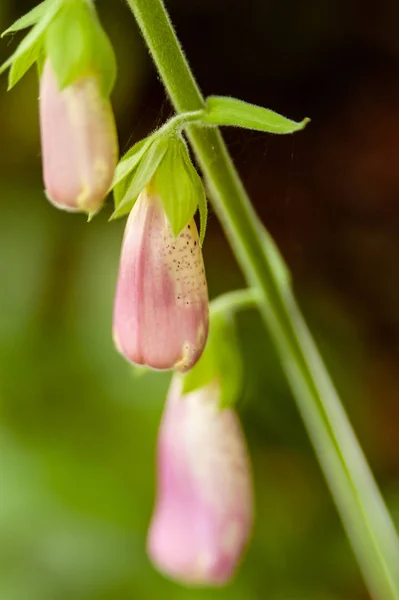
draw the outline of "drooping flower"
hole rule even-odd
[[[172,232],[159,196],[148,186],[140,195],[129,216],[126,227],[122,249],[114,310],[113,334],[116,347],[130,362],[158,369],[175,369],[184,371],[192,367],[200,356],[205,345],[208,331],[208,295],[202,255],[196,226],[193,220],[175,237]]]
[[[116,167],[118,151],[116,129],[112,109],[108,98],[101,93],[99,81],[94,75],[82,77],[60,91],[56,77],[48,59],[42,75],[40,89],[40,115],[43,173],[46,192],[50,201],[59,208],[72,211],[96,212],[101,206],[111,184]]]
[[[232,577],[250,536],[253,519],[253,496],[249,460],[243,435],[237,415],[232,409],[219,409],[220,389],[218,381],[214,380],[204,387],[183,395],[181,376],[174,375],[159,433],[157,460],[157,498],[148,536],[147,547],[151,559],[161,571],[173,578],[189,584],[222,585]]]

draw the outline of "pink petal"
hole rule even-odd
[[[157,369],[176,369],[185,370],[193,366],[202,353],[208,333],[208,295],[201,249],[199,245],[197,229],[193,220],[175,239],[159,198],[144,191],[138,199],[128,219],[123,243],[114,310],[114,340],[121,353],[130,361]]]
[[[158,482],[157,499],[148,537],[148,552],[159,569],[174,578],[187,583],[215,585],[222,585],[232,577],[250,536],[253,519],[253,502],[252,483],[248,456],[241,428],[236,413],[230,409],[219,410],[220,388],[216,380],[203,388],[182,396],[182,377],[174,376],[159,433],[158,450]]]
[[[60,92],[55,75],[48,59],[45,65],[41,80],[40,99],[40,116],[42,149],[43,175],[47,195],[50,201],[60,208],[73,211],[95,212],[100,208],[112,182],[117,160],[117,141],[115,125],[111,106],[108,100],[101,95],[98,82],[95,77],[87,77],[80,79]]]

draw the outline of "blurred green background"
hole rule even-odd
[[[54,210],[43,197],[41,176],[36,74],[34,70],[8,95],[4,76],[0,83],[0,600],[126,600],[167,598],[173,600],[364,600],[368,597],[274,352],[255,313],[242,315],[239,324],[247,380],[239,407],[254,463],[257,512],[253,541],[235,582],[223,590],[192,590],[170,583],[153,570],[145,553],[145,539],[154,496],[154,453],[157,428],[168,383],[168,374],[136,376],[115,351],[111,340],[112,303],[124,222],[106,222],[112,211],[110,202],[93,222]],[[303,133],[282,138],[235,130],[225,131],[227,141],[259,213],[279,245],[293,273],[297,294],[395,519],[399,525],[399,281],[397,275],[399,249],[399,4],[388,0],[190,0],[170,0],[166,3],[204,93],[232,95],[269,107],[295,119],[311,116],[313,122]],[[122,152],[173,113],[123,0],[97,0],[100,16],[114,43],[119,63],[119,78],[113,95]],[[244,283],[212,212],[204,251],[211,297]],[[0,25],[2,30],[36,3],[31,1],[0,0]],[[7,58],[19,36],[1,42],[0,59]]]

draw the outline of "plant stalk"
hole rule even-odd
[[[281,277],[286,268],[273,242],[266,235],[249,199],[218,129],[210,129],[191,125],[186,128],[188,136],[208,186],[213,206],[249,284],[259,291],[260,299],[259,308],[276,347],[295,399],[335,502],[345,529],[359,563],[366,584],[374,600],[399,600],[399,541],[393,523],[334,387],[294,298],[289,280]],[[162,0],[127,0],[134,15],[173,105],[177,113],[204,110],[204,101],[176,35]]]

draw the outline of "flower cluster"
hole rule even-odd
[[[208,358],[222,350],[227,338],[223,333],[218,341],[214,326],[207,346],[209,323],[208,293],[202,251],[206,220],[206,199],[203,184],[191,161],[181,130],[175,127],[164,128],[134,146],[117,165],[117,134],[109,97],[115,78],[115,62],[112,48],[97,18],[93,3],[87,0],[46,0],[11,27],[10,32],[33,27],[11,58],[0,70],[10,67],[11,88],[34,62],[38,63],[40,78],[40,116],[43,174],[46,195],[53,204],[65,210],[85,212],[92,216],[100,209],[109,190],[113,187],[115,202],[114,219],[129,213],[122,248],[114,309],[113,334],[116,347],[129,362],[155,369],[175,370],[160,429],[158,447],[158,492],[148,538],[148,551],[155,564],[168,575],[184,582],[217,585],[227,582],[233,574],[249,537],[252,524],[252,487],[248,456],[237,415],[232,408],[225,405],[226,393],[239,370],[230,360],[232,350],[226,348],[223,360]],[[194,218],[197,208],[200,214],[200,236]]]

